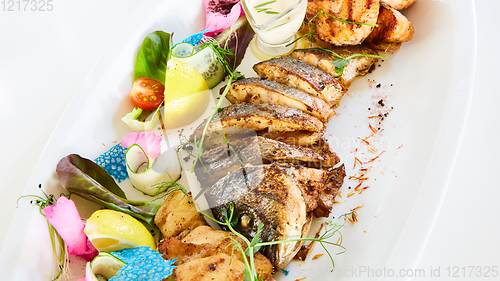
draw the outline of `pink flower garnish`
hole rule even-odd
[[[161,144],[162,138],[157,133],[153,132],[142,132],[138,133],[134,132],[126,135],[122,138],[121,143],[122,148],[128,148],[134,144],[139,145],[150,159],[151,163],[157,158],[161,151]]]
[[[68,247],[68,253],[72,255],[77,255],[82,257],[88,261],[92,260],[99,253],[90,242],[84,232],[84,226],[77,209],[73,201],[62,196],[58,199],[56,204],[45,207],[42,211],[48,221],[57,231]]]
[[[211,36],[220,32],[232,26],[244,12],[240,2],[240,0],[203,0],[203,4],[205,8],[205,12],[206,16],[205,21],[205,28],[212,31],[205,33],[206,36]]]

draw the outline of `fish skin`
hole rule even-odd
[[[313,144],[319,140],[323,134],[325,129],[324,125],[320,120],[297,109],[288,107],[283,105],[263,103],[259,104],[245,103],[235,104],[223,108],[215,114],[208,126],[204,141],[204,145],[208,148],[212,148],[225,143],[222,137],[224,135],[245,135],[247,136],[253,132],[262,135],[270,134],[273,139],[289,136],[302,145],[308,145]],[[196,128],[190,137],[190,141],[201,140],[206,124],[206,120]]]
[[[343,184],[346,174],[344,164],[336,168],[332,169],[327,172],[327,179],[323,189],[320,191],[318,205],[313,214],[317,217],[329,217],[335,201],[335,199],[340,189]]]
[[[290,56],[281,56],[257,63],[253,67],[254,71],[262,78],[282,83],[301,90],[307,93],[322,99],[331,107],[336,107],[342,97],[346,92],[345,88],[340,84],[338,80],[320,69]]]
[[[328,158],[313,150],[305,147],[286,144],[278,141],[258,136],[254,137],[249,137],[229,142],[230,147],[226,145],[219,146],[204,152],[196,166],[195,171],[198,180],[202,186],[208,186],[213,184],[222,177],[231,172],[246,165],[258,165],[267,164],[278,161],[286,162],[301,166],[320,168],[330,163]]]
[[[334,167],[336,165],[340,162],[340,159],[336,153],[331,150],[329,143],[325,138],[320,138],[319,141],[312,145],[306,147],[310,149],[311,149],[325,157],[325,160],[320,168],[327,169],[327,170]]]
[[[298,49],[293,51],[290,55],[295,58],[301,60],[322,70],[335,77],[339,75],[335,71],[336,69],[332,61],[339,58],[339,57],[332,53],[319,48],[311,48],[307,49]],[[349,86],[355,77],[365,75],[369,72],[371,68],[378,60],[377,58],[362,56],[350,58],[349,64],[345,66],[341,76],[338,78],[340,83],[345,87]],[[365,45],[345,46],[336,47],[338,46],[329,45],[327,49],[331,50],[342,57],[346,58],[352,55],[360,54],[378,55],[377,51]]]
[[[291,166],[282,166],[278,164],[257,166],[247,166],[234,171],[223,178],[206,191],[205,195],[215,218],[219,220],[224,219],[222,209],[228,210],[231,201],[234,205],[234,214],[238,219],[235,229],[250,239],[256,235],[259,223],[264,225],[260,237],[264,241],[274,241],[307,236],[309,231],[312,212],[307,213],[307,205],[302,194],[301,183],[293,176],[300,171],[287,170],[295,168]],[[269,259],[277,271],[287,265],[298,251],[303,243],[295,242],[289,242],[265,247],[262,251]],[[241,219],[246,216],[250,219],[248,225],[244,226]]]
[[[295,108],[307,113],[319,119],[323,122],[328,122],[335,112],[324,100],[287,85],[273,81],[254,77],[239,80],[231,84],[231,86],[226,96],[226,99],[233,104],[245,102],[250,103],[267,103],[280,104]],[[223,91],[224,87],[220,90]]]

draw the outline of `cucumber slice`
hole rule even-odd
[[[192,56],[194,54],[194,50],[195,50],[194,46],[188,43],[179,43],[174,46],[172,50],[172,56],[174,56],[176,58],[183,58]]]
[[[126,263],[109,253],[105,252],[100,252],[98,256],[94,258],[90,264],[90,267],[94,275],[100,275],[107,279],[109,279],[116,275],[118,272]]]
[[[213,88],[222,81],[225,76],[225,70],[222,64],[220,63],[211,47],[206,47],[202,50],[196,51],[195,47],[188,43],[181,43],[174,46],[172,52],[172,56],[181,61],[190,65],[196,69],[203,77],[206,81],[209,88]],[[191,51],[191,55],[187,55],[190,53]]]

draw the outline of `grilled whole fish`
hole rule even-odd
[[[346,174],[344,165],[343,164],[339,167],[335,168],[328,171],[327,179],[323,189],[320,191],[319,196],[318,207],[314,211],[314,215],[317,217],[329,217],[331,211],[333,207],[334,202],[339,190],[343,184]]]
[[[258,166],[246,166],[230,173],[208,189],[205,195],[215,217],[220,220],[224,219],[223,210],[228,210],[231,201],[234,205],[234,216],[238,219],[235,229],[240,233],[251,239],[256,235],[259,224],[264,225],[259,237],[265,241],[273,241],[304,237],[308,235],[313,212],[307,213],[308,207],[303,195],[304,189],[308,189],[297,175],[304,172],[296,170],[291,166],[282,166],[274,164]],[[287,265],[303,244],[298,242],[289,242],[265,247],[261,251],[271,262],[277,271]],[[307,176],[313,176],[315,182],[323,181],[325,174],[320,170],[309,168],[302,168],[314,170]]]
[[[327,102],[331,107],[335,107],[338,103],[345,92],[345,88],[343,88],[339,81],[327,73],[318,68],[290,56],[280,56],[258,63],[253,66],[254,71],[262,78],[282,83],[301,90],[307,93],[320,98]]]
[[[254,78],[247,78],[233,82],[226,96],[227,100],[234,104],[243,102],[250,103],[265,103],[280,104],[295,108],[312,115],[325,123],[336,113],[326,102],[319,98],[287,85],[269,80]]]
[[[208,126],[204,139],[204,143],[206,147],[211,148],[224,143],[223,135],[229,135],[248,134],[249,129],[261,135],[270,134],[272,139],[287,137],[288,142],[294,141],[301,145],[310,145],[315,143],[320,139],[324,132],[325,128],[324,124],[318,119],[299,110],[282,105],[276,104],[261,103],[261,104],[244,103],[240,104],[236,104],[223,108],[215,114]],[[206,121],[197,127],[190,137],[190,141],[201,140],[206,125]],[[231,127],[237,128],[234,130],[227,130]]]
[[[338,59],[338,56],[325,50],[317,48],[312,48],[308,49],[298,49],[292,52],[291,56],[319,68],[329,74],[335,77],[339,75],[335,72],[336,68],[333,64],[333,60]],[[361,56],[349,59],[349,64],[345,66],[339,81],[343,86],[348,87],[353,79],[358,76],[366,75],[370,69],[379,59],[366,56]],[[346,46],[337,47],[329,45],[329,49],[341,56],[345,58],[357,54],[362,54],[377,55],[378,53],[374,50],[364,45]]]
[[[337,46],[348,45],[356,45],[362,43],[365,38],[372,32],[373,26],[355,24],[360,23],[376,24],[380,5],[379,0],[308,0],[308,8],[306,14],[306,21],[313,19],[314,29],[314,33],[316,38]],[[331,17],[332,16],[347,21],[356,23],[345,23]],[[306,31],[308,31],[308,26],[304,25]],[[325,13],[317,15],[321,11]]]
[[[413,36],[414,30],[413,26],[409,20],[400,12],[386,4],[382,3],[377,21],[378,27],[374,29],[372,33],[366,38],[365,42],[373,48],[381,50],[388,50],[390,51],[399,49],[402,43],[411,40]]]
[[[280,161],[302,166],[318,168],[331,167],[330,159],[315,151],[305,147],[290,145],[274,140],[257,136],[255,137],[249,137],[231,142],[227,145],[223,145],[209,150],[203,153],[200,160],[197,164],[195,171],[198,180],[202,186],[210,186],[225,175],[246,165],[260,165]]]
[[[386,4],[397,10],[400,10],[405,9],[411,6],[417,0],[381,0],[381,2]]]

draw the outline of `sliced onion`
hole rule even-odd
[[[125,158],[127,166],[127,170],[133,187],[147,195],[154,196],[164,191],[169,186],[165,186],[161,188],[156,187],[157,184],[164,182],[174,182],[180,178],[181,172],[180,164],[175,149],[170,149],[160,154],[154,162],[150,160],[148,156],[139,144],[134,144],[129,147],[125,153]]]
[[[148,116],[144,122],[136,119],[141,115],[143,110],[137,107],[133,107],[135,108],[129,113],[122,118],[122,121],[128,125],[131,129],[137,132],[151,131],[155,128],[159,121],[160,115],[159,116],[160,107],[158,108],[152,113]]]

